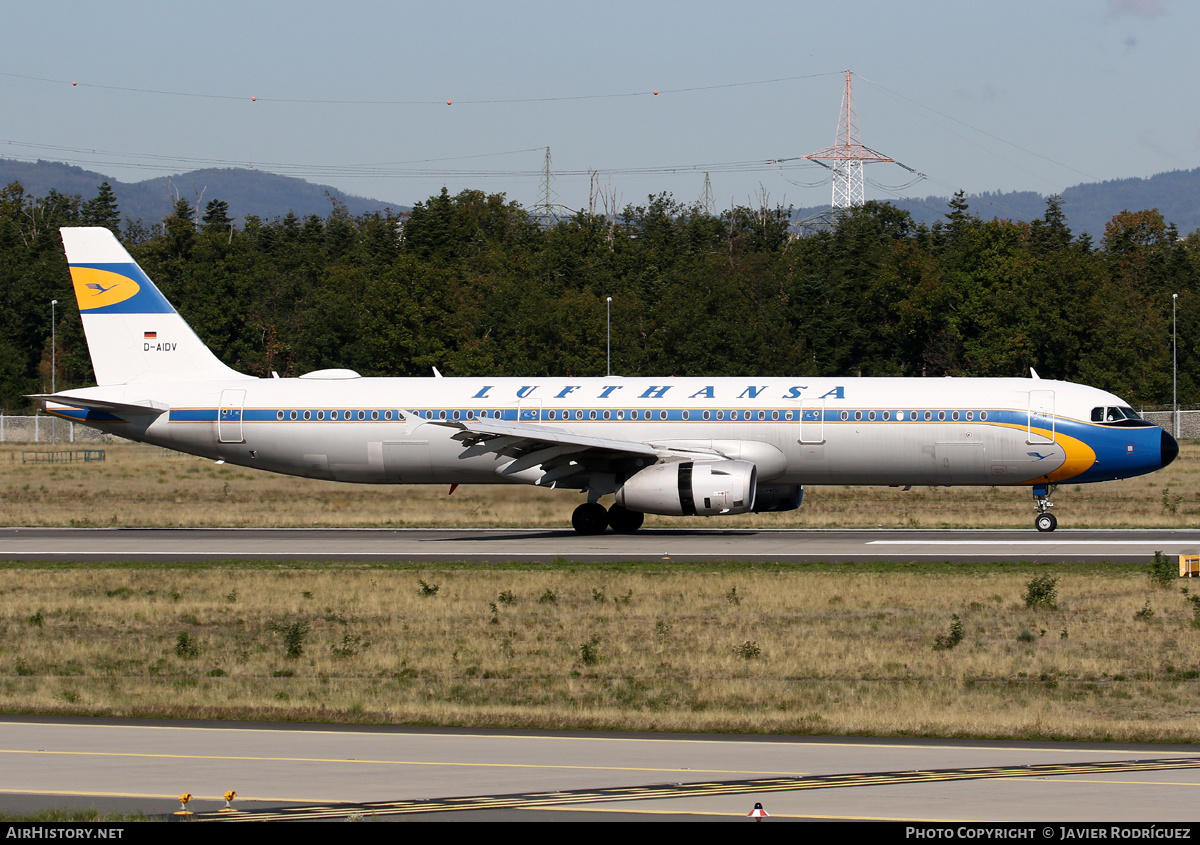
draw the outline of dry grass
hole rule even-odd
[[[566,526],[580,495],[521,486],[461,487],[450,497],[446,487],[343,484],[269,474],[185,456],[159,457],[156,449],[121,444],[106,446],[107,461],[93,464],[22,464],[21,453],[32,447],[0,446],[0,521],[9,526],[124,526],[369,527]],[[722,517],[718,523],[727,527],[966,527],[970,528],[1029,527],[1034,513],[1029,488],[916,488],[907,492],[892,488],[809,487],[802,508],[791,513]],[[1147,477],[1092,485],[1063,485],[1054,496],[1063,527],[1186,527],[1196,525],[1200,514],[1200,443],[1183,442],[1180,456],[1169,468]],[[719,524],[652,516],[648,526]]]
[[[1193,627],[1191,607],[1177,589],[1151,590],[1147,577],[1114,568],[1060,572],[1057,609],[1027,610],[1020,598],[1031,573],[992,570],[874,571],[862,567],[781,569],[745,568],[709,571],[413,569],[67,568],[0,568],[0,709],[11,712],[559,728],[1052,738],[1190,742],[1200,740],[1200,631]],[[953,650],[936,650],[934,641],[948,632],[952,613],[962,618],[965,637]],[[287,657],[287,631],[306,629],[301,656]],[[438,589],[423,596],[418,581]]]

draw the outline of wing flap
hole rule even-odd
[[[426,423],[459,429],[455,437],[467,444],[470,455],[493,453],[516,457],[532,450],[546,449],[550,447],[578,447],[571,450],[576,452],[597,451],[612,457],[642,456],[657,459],[660,451],[646,443],[581,435],[559,428],[496,420],[427,420]],[[556,456],[566,452],[555,452]]]

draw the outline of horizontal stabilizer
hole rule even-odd
[[[157,416],[170,410],[169,406],[164,403],[147,400],[136,402],[121,402],[85,397],[73,396],[69,394],[57,393],[59,394],[34,394],[27,397],[41,401],[44,408],[49,412],[56,410],[51,406],[59,406],[63,408],[78,408],[88,410],[102,411],[121,416],[152,415]]]

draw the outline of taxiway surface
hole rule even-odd
[[[483,562],[546,561],[561,557],[580,562],[658,560],[765,561],[787,562],[909,560],[1077,562],[1091,560],[1145,561],[1161,550],[1170,555],[1195,552],[1200,545],[1200,530],[1061,530],[1043,535],[1033,530],[857,530],[649,529],[630,535],[580,536],[569,530],[501,529],[96,529],[0,528],[0,559],[25,561],[124,560],[191,562],[235,558],[266,560],[429,561],[462,560]]]
[[[175,796],[186,791],[196,796],[189,809],[211,812],[221,806],[224,791],[237,790],[236,808],[258,812],[268,808],[309,808],[309,816],[343,817],[353,810],[330,807],[341,802],[404,802],[408,818],[451,812],[460,818],[470,807],[536,811],[548,819],[594,814],[743,818],[758,801],[776,818],[936,821],[1186,821],[1196,818],[1192,798],[1200,784],[1200,754],[1193,746],[1151,747],[1048,743],[769,738],[356,728],[8,717],[0,721],[0,804],[138,808],[151,814],[179,809]]]

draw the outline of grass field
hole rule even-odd
[[[460,487],[451,497],[447,487],[344,484],[270,474],[181,455],[166,457],[156,448],[124,444],[105,446],[106,460],[98,463],[38,464],[21,462],[28,446],[0,446],[0,523],[21,526],[118,526],[371,527],[492,526],[561,527],[569,525],[571,510],[584,499],[577,493],[513,485]],[[777,527],[962,527],[969,528],[1030,527],[1035,512],[1029,488],[947,488],[809,487],[802,508],[789,513],[720,517],[710,520],[648,516],[646,526],[683,525]],[[1184,527],[1197,524],[1200,513],[1200,443],[1184,441],[1179,458],[1164,471],[1134,479],[1090,485],[1064,485],[1055,492],[1056,513],[1063,528]]]
[[[0,708],[3,712],[513,727],[1041,738],[1200,742],[1200,633],[1184,582],[1156,590],[1139,568],[1112,564],[1051,568],[1028,565],[579,565],[562,560],[548,565],[473,566],[217,565],[0,565]],[[121,444],[107,447],[103,464],[22,464],[23,447],[0,448],[0,521],[23,526],[564,526],[578,496],[521,487],[461,488],[450,498],[445,488],[343,485],[277,476]],[[798,527],[1022,527],[1033,521],[1027,488],[886,489],[813,487],[796,513],[728,518],[723,525]],[[1063,527],[1188,527],[1198,523],[1200,445],[1184,443],[1179,461],[1160,473],[1123,482],[1060,488],[1055,497]],[[1027,609],[1021,596],[1037,574],[1057,578],[1057,605]],[[649,525],[714,524],[650,517]]]
[[[1200,630],[1179,584],[1155,589],[1144,573],[1123,565],[1082,565],[1054,570],[1029,565],[587,566],[560,563],[543,566],[360,567],[231,565],[176,567],[149,565],[76,566],[10,565],[0,570],[0,710],[11,712],[496,727],[996,737],[1192,742],[1200,740]],[[1054,605],[1028,609],[1022,595],[1037,574],[1057,578]]]

